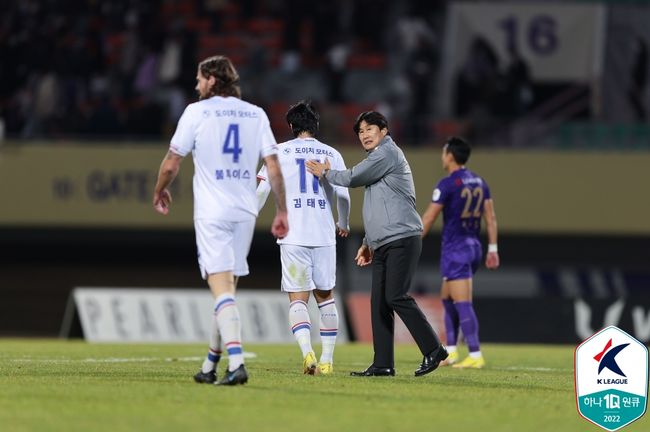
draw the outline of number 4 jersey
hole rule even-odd
[[[479,238],[484,201],[490,198],[490,190],[486,182],[480,177],[466,168],[461,168],[439,181],[433,192],[432,202],[443,205],[443,222],[442,243],[443,251],[457,248],[463,245],[479,243]]]
[[[331,185],[325,180],[320,181],[306,170],[305,162],[309,160],[318,160],[324,163],[326,158],[330,161],[331,169],[338,170],[346,170],[343,159],[339,152],[314,138],[297,138],[278,145],[278,156],[285,183],[286,197],[289,225],[289,233],[284,239],[278,240],[278,244],[287,244],[313,247],[330,246],[336,244],[335,233],[335,226],[332,212],[331,203],[336,201],[336,195],[340,194],[346,197],[349,203],[349,194],[346,188]],[[258,173],[259,181],[267,181],[266,165]],[[343,215],[339,214],[339,221],[344,220],[342,228],[347,229],[347,214]]]
[[[228,221],[242,221],[254,219],[258,213],[258,206],[256,194],[256,173],[260,158],[269,156],[277,153],[277,144],[270,128],[268,117],[261,108],[237,98],[216,96],[188,105],[180,119],[175,133],[171,141],[170,150],[181,156],[186,156],[191,150],[195,168],[193,183],[194,197],[194,219],[214,219]]]

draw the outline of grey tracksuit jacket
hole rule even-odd
[[[422,221],[416,209],[414,184],[410,167],[402,151],[395,143],[390,136],[386,136],[375,149],[371,150],[363,161],[348,170],[343,171],[329,170],[324,177],[332,184],[347,187],[353,187],[365,186],[363,209],[363,216],[365,231],[364,243],[368,244],[372,249],[376,249],[395,240],[421,234],[423,229]]]

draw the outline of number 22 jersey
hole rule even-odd
[[[489,187],[483,179],[471,171],[465,168],[461,168],[448,176],[440,180],[433,191],[432,202],[443,205],[443,219],[442,242],[443,251],[445,250],[461,248],[466,245],[480,244],[479,237],[482,217],[484,206],[484,201],[491,198]]]

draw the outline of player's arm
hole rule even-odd
[[[488,237],[488,251],[486,259],[486,267],[489,269],[495,269],[499,267],[500,263],[497,245],[497,223],[493,200],[487,198],[484,202],[484,206],[483,217],[485,220]]]
[[[284,238],[288,232],[288,220],[286,202],[286,196],[284,182],[278,158],[276,154],[272,154],[263,158],[265,163],[268,175],[268,180],[276,202],[276,215],[273,222],[271,231],[277,238]]]
[[[153,197],[153,205],[156,211],[164,215],[166,215],[169,211],[169,206],[172,201],[171,193],[169,192],[168,188],[178,174],[183,157],[169,150],[162,162],[159,171]]]
[[[426,236],[437,219],[443,208],[442,204],[432,202],[422,216],[423,227],[422,238]]]
[[[270,194],[271,190],[271,186],[267,178],[262,176],[259,173],[258,176],[259,183],[256,192],[258,200],[258,210],[261,210],[264,206]],[[263,168],[264,173],[267,171]]]
[[[337,203],[337,212],[338,216],[337,229],[338,234],[342,237],[348,237],[350,229],[349,225],[350,207],[350,197],[349,192],[347,188],[339,187],[335,188]]]

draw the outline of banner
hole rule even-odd
[[[518,52],[531,71],[533,81],[560,82],[579,82],[585,84],[595,81],[602,75],[606,11],[604,6],[599,4],[569,4],[558,2],[525,2],[481,3],[460,2],[451,4],[448,16],[443,72],[445,85],[440,89],[446,93],[440,98],[449,104],[451,98],[450,91],[456,75],[468,58],[472,43],[479,38],[486,42],[495,53],[500,65],[507,65],[512,59],[511,50]],[[450,113],[448,104],[443,112]]]
[[[193,211],[192,181],[193,165],[189,157],[183,163],[180,173],[172,187],[173,203],[169,214],[164,217],[153,210],[151,200],[159,165],[166,150],[165,146],[108,146],[88,143],[84,146],[43,146],[1,147],[0,152],[0,194],[3,200],[0,210],[0,227],[48,227],[143,229],[192,229]],[[580,153],[539,151],[477,152],[473,153],[468,167],[484,177],[490,186],[501,232],[517,233],[626,234],[650,233],[650,199],[621,192],[621,185],[650,185],[650,152],[610,153]],[[433,189],[438,180],[446,175],[440,165],[439,148],[405,150],[412,169],[417,193],[417,209],[422,214],[430,203]],[[350,226],[357,231],[363,231],[362,212],[363,188],[354,188],[350,190],[351,200]],[[257,221],[257,229],[269,231],[275,210],[270,198]],[[353,166],[366,155],[359,147],[342,150],[347,166]]]
[[[580,342],[601,328],[612,325],[620,327],[644,343],[650,343],[650,299],[640,298],[601,300],[578,298],[574,299],[553,297],[513,298],[488,298],[478,297],[473,300],[475,310],[479,320],[480,338],[481,342],[506,343],[543,343],[556,344],[567,343],[571,344]],[[347,296],[347,304],[353,332],[356,340],[363,342],[372,342],[372,335],[370,313],[370,293],[355,293]],[[444,311],[439,297],[431,295],[419,295],[414,297],[436,332],[445,341]],[[396,316],[395,323],[395,341],[399,343],[412,343],[413,341],[404,325]]]
[[[371,313],[370,306],[370,293],[354,293],[347,296],[346,302],[350,316],[352,327],[356,342],[372,343]],[[446,344],[446,336],[444,330],[444,322],[443,309],[439,297],[435,296],[430,296],[416,295],[414,299],[442,341]],[[415,343],[406,327],[397,314],[395,314],[395,322],[394,339],[396,343]]]
[[[646,297],[637,297],[613,299],[601,299],[544,297],[540,298],[518,299],[474,298],[475,309],[480,322],[480,339],[489,342],[526,343],[577,343],[589,337],[598,330],[608,326],[617,326],[635,337],[643,343],[650,343],[650,300]]]
[[[213,313],[214,301],[209,289],[136,289],[83,287],[74,289],[72,296],[73,302],[66,312],[64,327],[71,325],[72,314],[78,313],[85,340],[91,342],[140,342],[207,343],[209,336],[209,330]],[[286,294],[273,291],[243,289],[237,292],[236,299],[241,318],[243,343],[295,343],[288,321],[288,300]],[[344,309],[339,297],[335,295],[338,305],[340,327],[337,336],[337,342],[344,343],[349,341]],[[321,342],[318,329],[319,311],[315,301],[311,299],[308,304],[312,323],[312,339],[317,343]]]

